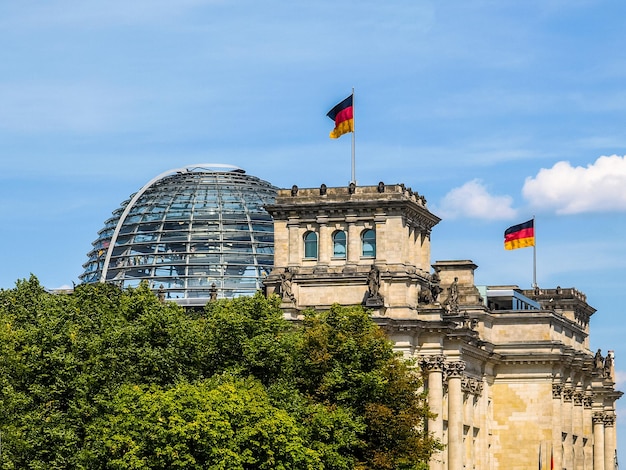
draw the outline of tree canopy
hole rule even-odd
[[[35,277],[17,282],[14,289],[0,290],[0,469],[286,469],[425,469],[430,455],[442,446],[428,435],[424,425],[429,413],[418,372],[394,353],[391,344],[362,307],[333,307],[325,313],[307,312],[298,324],[284,320],[278,297],[255,296],[209,302],[202,313],[186,312],[174,303],[162,303],[146,285],[123,291],[109,284],[79,285],[71,295],[54,295],[45,291]]]

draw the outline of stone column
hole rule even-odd
[[[604,466],[605,470],[614,470],[615,467],[614,462],[616,448],[615,447],[616,436],[615,429],[615,415],[612,413],[605,414],[603,419],[604,425]]]
[[[477,407],[475,415],[475,422],[478,428],[477,442],[475,450],[475,469],[485,469],[492,468],[491,464],[490,439],[490,415],[488,391],[488,383],[484,380],[480,380],[478,383]]]
[[[562,449],[562,405],[563,383],[553,383],[552,386],[553,408],[553,423],[552,444],[554,463],[555,469],[564,468],[562,464],[563,460]]]
[[[594,445],[593,446],[593,470],[605,470],[604,443],[605,438],[604,433],[604,413],[600,412],[595,412],[593,416]],[[608,470],[613,470],[609,468]]]
[[[437,416],[428,420],[428,431],[437,439],[442,443],[443,435],[443,372],[445,361],[445,356],[441,355],[434,355],[432,356],[424,356],[419,361],[419,365],[422,370],[427,373],[428,379],[428,404],[431,412]],[[429,463],[430,470],[443,470],[443,465],[441,452],[434,454]]]
[[[593,422],[592,418],[593,414],[592,409],[593,398],[591,394],[587,393],[583,400],[584,409],[583,414],[583,435],[586,441],[584,448],[584,469],[593,469]]]
[[[576,436],[576,440],[574,443],[573,453],[574,457],[574,470],[584,470],[583,438],[583,401],[584,395],[582,391],[576,390],[573,395],[573,407],[572,430],[574,436]]]
[[[465,376],[461,378],[461,382],[463,397],[463,413],[462,417],[463,427],[463,437],[464,441],[463,451],[465,458],[466,465],[470,468],[473,468],[473,449],[472,442],[473,420],[473,408],[474,396],[472,392],[472,381],[475,379]],[[468,428],[466,432],[466,427]]]
[[[574,453],[573,430],[573,401],[574,389],[570,386],[566,385],[563,391],[562,420],[563,431],[565,433],[565,439],[563,443],[563,455],[562,462],[563,468],[572,469],[574,468]]]
[[[303,245],[303,241],[300,236],[299,229],[299,222],[295,217],[294,220],[289,220],[287,224],[289,244],[289,258],[288,262],[289,266],[297,266],[301,264],[302,258],[304,256]]]
[[[446,367],[448,375],[448,470],[460,470],[464,469],[463,462],[463,399],[461,378],[466,365],[463,361],[447,362]]]

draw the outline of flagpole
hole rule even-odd
[[[356,123],[355,114],[355,107],[354,86],[352,89],[352,101],[353,123],[352,137],[351,162],[351,181],[356,185],[355,166],[355,121]]]
[[[535,217],[533,214],[533,233],[534,237],[533,252],[533,283],[532,287],[534,290],[537,286],[536,271],[536,247],[537,241],[536,232]]]

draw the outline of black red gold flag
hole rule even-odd
[[[346,133],[353,132],[354,128],[353,99],[353,95],[351,95],[332,108],[326,115],[335,122],[335,128],[330,133],[330,138],[335,139]]]
[[[534,246],[535,245],[534,222],[534,218],[526,222],[512,226],[505,230],[504,237],[504,249],[509,250]]]

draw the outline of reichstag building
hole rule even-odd
[[[623,392],[615,390],[614,352],[589,350],[590,319],[596,312],[582,292],[573,287],[521,289],[509,284],[475,285],[474,274],[478,266],[470,260],[430,260],[431,234],[440,219],[428,209],[425,197],[405,185],[380,183],[376,185],[280,189],[235,167],[223,165],[195,165],[168,171],[154,178],[115,209],[94,241],[80,278],[84,283],[109,282],[125,288],[146,280],[159,296],[188,307],[198,307],[215,298],[231,298],[260,290],[281,296],[285,318],[297,320],[303,309],[325,309],[334,303],[364,305],[405,357],[414,358],[424,374],[430,408],[437,415],[428,422],[428,429],[445,444],[445,450],[435,455],[429,465],[432,470],[501,470],[541,468],[614,470],[616,453],[615,406]]]

